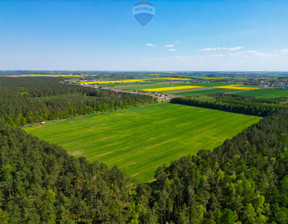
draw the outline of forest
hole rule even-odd
[[[287,106],[287,98],[284,97],[282,98],[271,99],[267,98],[257,98],[246,96],[241,96],[228,94],[219,93],[221,94],[213,94],[209,96],[191,97],[185,97],[187,98],[181,97],[172,99],[171,102],[172,103],[182,104],[187,105],[215,109],[237,113],[245,114],[250,115],[260,116],[264,117],[273,114],[274,112]]]
[[[59,83],[59,79],[47,78],[30,78],[26,77],[22,78],[7,78],[2,77],[0,80],[0,119],[6,123],[16,126],[23,126],[29,124],[37,123],[50,120],[55,120],[73,117],[80,115],[84,115],[133,107],[158,102],[154,98],[145,95],[124,93],[107,90],[102,90],[80,86]]]
[[[221,224],[225,223],[230,224],[278,223],[283,224],[288,223],[288,121],[288,110],[284,108],[271,108],[260,122],[250,127],[212,151],[202,149],[196,156],[187,156],[175,161],[168,165],[159,167],[155,173],[155,180],[150,183],[138,183],[130,179],[116,167],[109,169],[105,164],[96,162],[92,163],[81,157],[77,159],[58,146],[42,141],[3,119],[0,124],[0,223],[135,223],[170,223]],[[29,99],[51,96],[62,93],[65,97],[70,90],[64,91],[53,87],[45,89],[40,97],[35,88],[31,89],[20,83],[7,89],[6,97],[10,93],[16,108],[24,108],[23,103],[22,97]],[[83,90],[88,96],[90,93],[80,87],[76,94]],[[20,87],[24,87],[25,94],[19,94]],[[280,99],[275,101],[276,105],[283,101]],[[1,99],[5,91],[1,91]]]

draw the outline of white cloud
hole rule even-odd
[[[231,51],[235,51],[243,49],[244,47],[239,46],[235,46],[237,47],[227,48],[227,50]]]
[[[147,42],[146,46],[151,47],[156,47],[157,45],[156,44],[148,43]]]
[[[228,48],[226,47],[221,47],[205,48],[198,50],[201,51],[205,51],[203,52],[212,51],[218,51],[222,50],[225,51],[223,50],[231,51],[235,51],[243,49],[245,47],[237,46],[235,47]]]
[[[170,52],[176,52],[176,49],[171,48],[167,50]]]
[[[252,56],[263,56],[267,57],[268,56],[272,56],[272,55],[265,53],[253,50],[247,50],[249,51],[245,51],[242,53],[250,55],[249,54]]]
[[[176,46],[173,44],[169,44],[171,45],[165,45],[166,48],[174,48]]]
[[[288,49],[281,49],[280,52],[284,54],[288,54]]]
[[[213,57],[221,57],[226,55],[224,54],[214,54],[209,56]]]
[[[242,56],[244,57],[253,56],[268,57],[273,56],[273,55],[257,51],[253,50],[249,50],[245,51],[239,51],[235,53],[230,53],[222,54],[224,53],[218,54],[209,55],[212,57],[216,57],[231,56]]]
[[[205,48],[198,50],[201,51],[211,51],[222,50],[222,48],[218,47],[214,47],[216,48]]]

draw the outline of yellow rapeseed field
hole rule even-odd
[[[252,90],[259,89],[259,87],[247,87],[241,84],[239,85],[233,85],[221,86],[217,86],[213,88],[229,89],[242,90]]]
[[[142,89],[142,91],[153,92],[160,92],[165,91],[180,90],[188,89],[199,88],[203,88],[203,86],[178,86],[174,87],[166,87],[158,88],[146,89]]]
[[[109,84],[124,83],[142,82],[146,81],[147,80],[149,79],[128,79],[126,80],[122,80],[112,81],[114,80],[106,81],[98,81],[84,82],[80,82],[78,83],[85,84]]]

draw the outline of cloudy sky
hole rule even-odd
[[[155,7],[155,16],[147,26],[143,29],[132,15],[132,7],[138,1],[106,0],[0,0],[0,69],[4,69],[83,70],[91,70],[162,71],[288,71],[288,0],[282,0],[151,0]]]

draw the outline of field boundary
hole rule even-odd
[[[62,119],[58,120],[45,121],[45,124],[60,122],[62,121],[75,119],[87,117],[92,116],[103,114],[114,112],[124,111],[126,110],[138,108],[151,106],[156,105],[163,104],[167,104],[168,102],[157,103],[153,104],[144,105],[122,109],[109,111],[96,113],[85,115],[77,116],[69,118]],[[21,128],[25,128],[37,126],[41,125],[45,125],[41,123],[34,123],[36,124],[31,124],[19,127]]]

